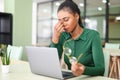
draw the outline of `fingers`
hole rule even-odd
[[[60,33],[62,33],[64,29],[64,24],[59,21],[56,25],[55,28],[56,31]]]
[[[59,40],[59,38],[64,29],[64,26],[62,22],[61,24],[60,20],[55,26],[54,28],[54,32],[52,40],[55,44],[57,44]]]
[[[56,31],[59,33],[62,33],[64,29],[63,25],[61,25],[57,28],[56,27]]]
[[[73,73],[75,76],[79,76],[83,74],[81,73],[83,73],[85,69],[84,65],[80,64],[81,63],[74,62],[71,67],[71,69]]]
[[[76,71],[78,67],[77,62],[73,62],[71,68],[71,70],[75,72]]]

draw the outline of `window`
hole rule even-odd
[[[88,28],[96,30],[100,33],[101,41],[105,42],[106,37],[107,36],[105,35],[109,33],[109,38],[110,42],[115,42],[117,41],[113,41],[116,40],[118,41],[116,42],[120,42],[120,36],[119,38],[120,31],[119,33],[120,27],[119,27],[120,25],[120,21],[118,20],[116,20],[118,21],[113,23],[113,17],[115,20],[115,17],[120,16],[120,12],[119,7],[120,9],[119,3],[120,5],[120,0],[110,0],[109,7],[110,5],[110,11],[109,15],[110,13],[109,20],[109,29],[108,31],[110,32],[106,33],[106,22],[107,24],[107,22],[105,18],[106,14],[106,2],[102,2],[102,0],[98,1],[100,0],[91,0],[93,1],[89,0],[74,0],[74,2],[76,2],[80,9],[81,13],[81,15],[83,23],[85,23],[85,27]],[[49,0],[51,1],[46,1],[38,3],[37,1],[37,9],[36,13],[37,11],[36,22],[36,33],[33,34],[36,34],[34,38],[36,38],[35,44],[39,45],[48,46],[50,44],[53,32],[53,28],[54,26],[57,21],[57,12],[58,6],[65,0],[51,0],[53,1]],[[114,34],[111,32],[115,32]],[[85,2],[85,1],[86,1],[86,5]]]

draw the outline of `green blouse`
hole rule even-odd
[[[82,74],[94,76],[101,75],[105,74],[104,73],[104,57],[103,53],[102,48],[101,40],[98,32],[96,31],[84,28],[83,33],[75,40],[72,39],[70,34],[65,32],[62,33],[60,37],[60,39],[58,43],[59,44],[55,44],[52,42],[50,46],[50,47],[54,47],[57,48],[59,54],[59,58],[61,58],[63,50],[63,45],[64,47],[68,47],[72,50],[72,54],[71,55],[77,58],[78,58],[79,55],[82,54],[82,56],[78,62],[83,64],[86,68],[85,67],[85,72]],[[71,69],[71,65],[67,56],[65,54],[64,56],[64,60],[67,65],[68,65],[68,69]]]

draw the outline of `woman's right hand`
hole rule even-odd
[[[64,24],[62,22],[58,21],[54,27],[54,31],[52,39],[53,43],[57,44],[59,40],[61,34],[64,30]]]
[[[75,62],[73,62],[71,68],[72,72],[75,76],[79,76],[83,74],[85,70],[85,66],[83,64]]]

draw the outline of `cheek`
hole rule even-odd
[[[69,25],[72,29],[73,28],[77,25],[78,22],[75,20],[74,20],[70,22]]]

